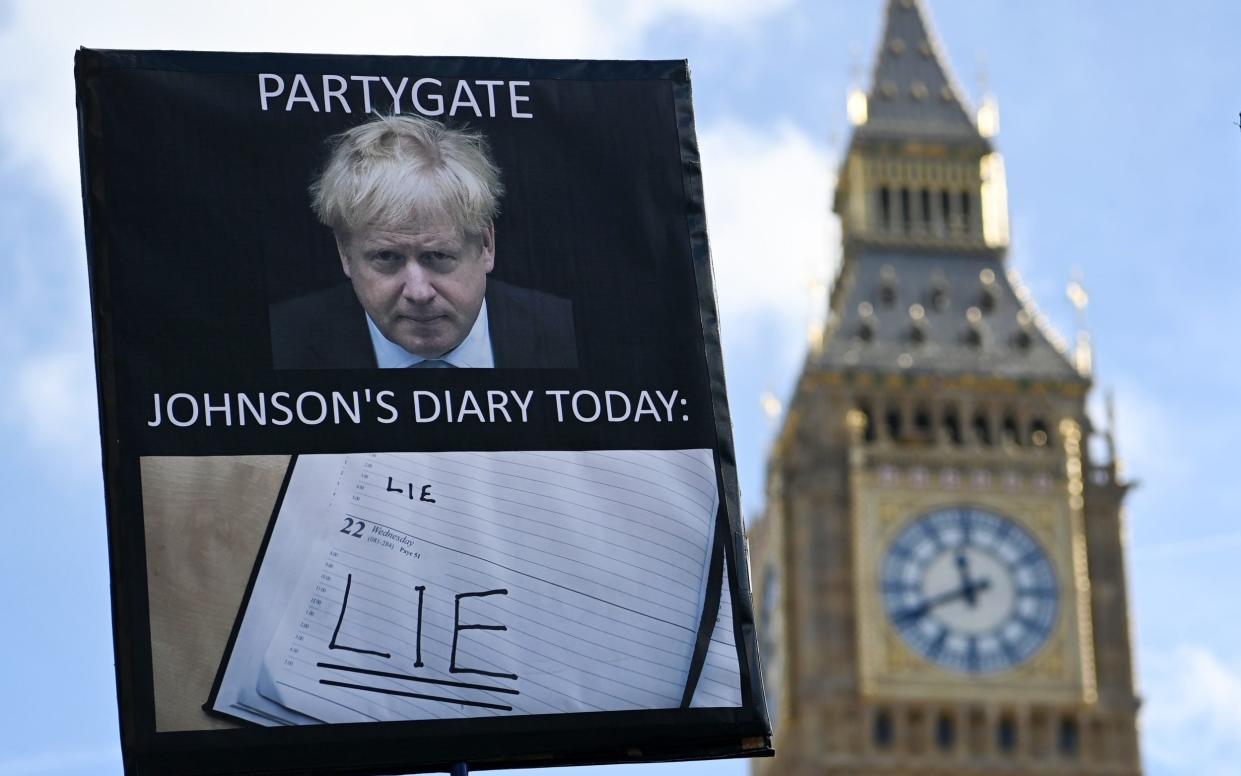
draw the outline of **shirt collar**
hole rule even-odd
[[[458,368],[494,368],[494,357],[491,345],[486,299],[484,299],[479,312],[470,331],[465,338],[456,348],[438,358]],[[428,359],[410,353],[385,337],[367,313],[366,318],[371,341],[379,368],[407,368]]]

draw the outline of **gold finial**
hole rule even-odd
[[[850,122],[855,126],[859,126],[868,122],[868,99],[866,94],[861,88],[855,87],[849,91],[847,99],[847,112]]]
[[[998,101],[992,94],[985,94],[976,115],[979,133],[985,138],[995,137],[1000,131],[1000,117]]]
[[[763,411],[769,422],[773,423],[778,419],[783,408],[782,403],[778,397],[770,390],[765,390],[760,398],[760,403]]]
[[[1066,294],[1069,299],[1079,314],[1083,316],[1086,308],[1089,302],[1089,296],[1079,280],[1080,276],[1080,271],[1075,271],[1075,278],[1070,281],[1066,289]]]
[[[978,93],[982,95],[976,115],[976,123],[980,134],[985,138],[991,138],[999,133],[1000,125],[1000,118],[998,101],[990,90],[988,66],[985,55],[980,54],[978,62]]]
[[[860,49],[855,45],[850,47],[849,85],[847,94],[846,105],[848,119],[853,126],[860,126],[866,123],[868,119],[868,97],[862,84],[860,60]]]
[[[1089,297],[1082,282],[1080,269],[1075,269],[1066,290],[1066,294],[1076,311],[1076,323],[1077,327],[1076,344],[1074,356],[1075,365],[1079,373],[1083,375],[1089,375],[1093,367],[1093,358],[1090,333],[1086,321],[1086,309],[1089,302]]]

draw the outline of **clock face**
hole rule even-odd
[[[961,506],[937,509],[914,518],[892,541],[882,561],[880,586],[887,617],[913,651],[941,667],[971,674],[996,673],[1028,661],[1046,642],[1054,629],[1059,609],[1059,593],[1052,565],[1039,543],[1016,522],[981,508]]]

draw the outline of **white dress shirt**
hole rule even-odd
[[[485,298],[470,332],[457,347],[438,358],[454,367],[463,368],[494,368],[494,357],[491,344],[486,302]],[[384,336],[368,314],[366,317],[371,340],[377,363],[380,368],[408,368],[427,359],[409,352]]]

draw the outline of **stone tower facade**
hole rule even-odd
[[[807,358],[769,462],[766,513],[751,530],[751,560],[769,705],[776,727],[776,759],[754,763],[757,774],[875,774],[1061,774],[1137,776],[1140,772],[1124,557],[1122,504],[1126,491],[1109,438],[1094,431],[1084,407],[1091,385],[1088,342],[1071,351],[1050,330],[1006,262],[1008,233],[1003,161],[991,141],[994,117],[970,115],[919,0],[888,0],[884,32],[870,90],[849,99],[854,130],[833,203],[842,225],[843,261],[830,294],[827,327]]]

